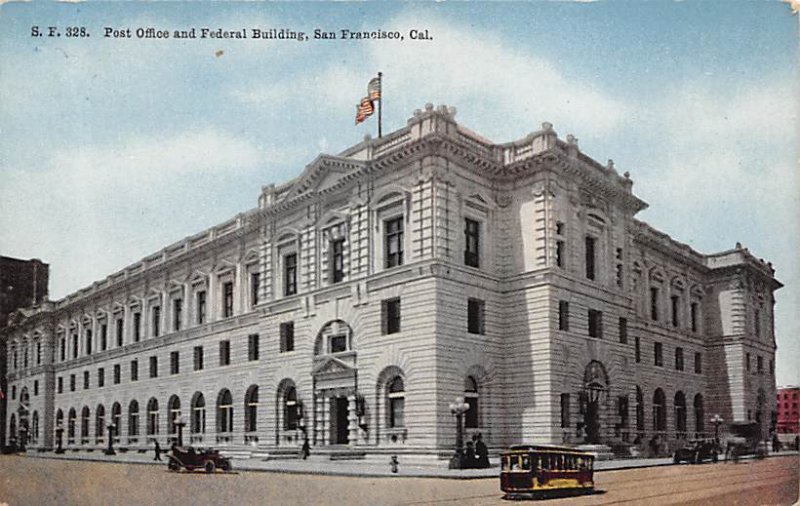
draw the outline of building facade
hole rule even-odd
[[[559,443],[631,441],[658,435],[666,442],[708,432],[712,413],[729,420],[769,420],[774,395],[773,291],[780,287],[771,266],[741,247],[711,255],[701,254],[634,218],[647,205],[633,194],[631,178],[582,154],[573,135],[561,140],[549,123],[518,141],[497,145],[456,123],[454,108],[428,106],[415,112],[406,127],[378,139],[368,138],[338,155],[320,155],[289,183],[263,187],[256,208],[172,245],[65,298],[16,315],[7,334],[9,356],[17,357],[8,378],[12,389],[8,427],[13,432],[25,427],[34,446],[53,448],[60,427],[65,447],[102,447],[109,422],[121,447],[141,447],[174,437],[185,420],[185,437],[197,444],[293,449],[307,436],[316,450],[335,449],[445,456],[453,450],[456,428],[449,406],[459,396],[470,406],[464,420],[467,433],[480,432],[493,449],[520,442]]]
[[[797,435],[800,431],[800,410],[797,403],[800,402],[800,386],[791,385],[793,386],[785,386],[777,388],[777,396],[776,405],[777,409],[776,428],[776,432],[780,434],[792,434]]]

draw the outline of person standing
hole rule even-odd
[[[154,461],[162,461],[161,456],[161,448],[159,444],[158,440],[155,440],[155,448],[154,450],[155,454]]]
[[[477,459],[477,468],[489,468],[490,466],[489,458],[488,453],[488,449],[486,445],[483,441],[481,433],[478,433],[475,445],[475,451]]]
[[[305,460],[309,457],[310,453],[310,446],[308,437],[307,436],[304,440],[301,451],[302,455],[302,459]]]

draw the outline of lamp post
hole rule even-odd
[[[460,469],[464,468],[463,439],[463,427],[462,423],[464,413],[470,408],[469,404],[465,402],[464,398],[459,396],[449,405],[451,412],[456,418],[456,446],[455,453],[451,459],[449,465],[449,469]]]
[[[55,451],[56,454],[61,454],[65,452],[62,445],[63,441],[63,435],[64,429],[62,423],[58,422],[55,432],[56,432],[57,447]]]
[[[174,424],[177,429],[177,446],[183,446],[183,430],[187,423],[185,419],[182,415],[177,418]]]
[[[116,427],[113,422],[107,425],[108,435],[108,447],[104,453],[109,456],[116,455],[116,453],[113,447],[114,433]]]
[[[717,414],[715,414],[711,419],[712,424],[714,424],[715,436],[715,441],[718,441],[719,428],[722,423],[724,422],[724,419]]]

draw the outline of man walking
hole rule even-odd
[[[153,460],[156,461],[162,461],[161,456],[161,448],[159,444],[158,440],[155,440],[155,456]]]

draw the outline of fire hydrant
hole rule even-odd
[[[393,455],[390,460],[391,472],[396,474],[397,472],[398,474],[398,463],[399,465],[398,459],[396,455]]]

